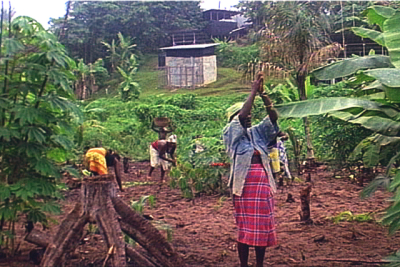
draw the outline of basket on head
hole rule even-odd
[[[166,117],[158,117],[154,118],[154,125],[158,127],[165,127],[169,126],[170,120]]]

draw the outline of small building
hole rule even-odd
[[[203,86],[217,80],[217,67],[215,51],[215,47],[219,43],[210,43],[208,44],[182,45],[161,48],[162,54],[159,58],[159,68],[162,72],[161,82],[164,86],[172,88],[193,88]],[[163,62],[165,66],[161,66]]]

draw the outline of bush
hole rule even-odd
[[[253,44],[248,46],[238,46],[237,44],[216,40],[220,45],[216,47],[217,62],[219,66],[224,67],[228,67],[237,68],[242,66],[246,68],[248,63],[252,62],[257,63],[260,59],[260,50],[257,44]]]

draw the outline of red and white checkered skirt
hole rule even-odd
[[[253,246],[272,246],[277,245],[277,236],[275,227],[274,210],[274,199],[270,188],[269,179],[264,169],[262,164],[252,164],[245,179],[245,183],[241,197],[234,195],[233,199],[235,210],[235,217],[238,228],[238,242]]]

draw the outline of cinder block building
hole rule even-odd
[[[162,82],[165,86],[173,88],[191,88],[200,87],[213,82],[217,80],[217,67],[215,51],[215,47],[219,43],[212,43],[208,44],[204,44],[182,45],[160,48],[164,55],[160,59],[159,66],[162,71]]]

